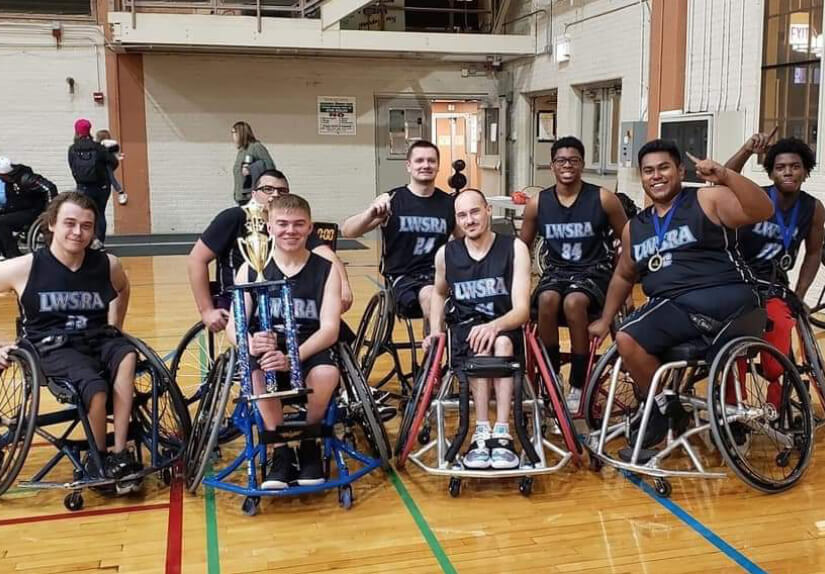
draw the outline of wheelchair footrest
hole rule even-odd
[[[306,387],[302,389],[292,389],[284,391],[269,392],[257,395],[242,396],[234,400],[235,403],[242,402],[251,402],[272,399],[279,399],[285,404],[302,404],[306,403],[306,398],[313,390]]]
[[[309,425],[302,421],[286,421],[272,430],[260,430],[259,435],[260,443],[269,444],[286,443],[307,440],[313,440],[321,438],[333,437],[333,428],[321,424]]]
[[[521,370],[521,364],[512,357],[474,357],[465,360],[459,369],[469,378],[499,378],[512,376],[517,372]]]

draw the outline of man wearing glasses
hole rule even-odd
[[[203,323],[211,332],[219,332],[225,328],[228,320],[232,297],[227,290],[233,283],[235,274],[244,262],[238,247],[238,238],[246,235],[246,215],[242,207],[234,206],[219,213],[202,234],[190,252],[187,263],[190,285]],[[251,170],[254,184],[250,201],[266,207],[273,198],[290,193],[286,176],[278,170],[259,167],[253,163]],[[332,262],[341,277],[342,312],[348,310],[352,303],[352,293],[344,265],[331,249],[313,233],[307,239],[307,249]],[[208,267],[213,260],[217,260],[216,282],[210,285]]]
[[[538,233],[544,242],[545,271],[534,293],[534,303],[537,299],[539,334],[546,347],[553,367],[558,371],[560,367],[560,353],[558,328],[561,317],[566,323],[570,332],[571,352],[570,390],[567,396],[568,409],[578,412],[587,369],[589,339],[588,335],[589,315],[600,313],[613,269],[612,237],[621,237],[627,218],[621,203],[616,195],[605,189],[582,180],[585,153],[583,143],[573,136],[559,138],[551,147],[551,158],[556,184],[533,197],[525,209],[520,238],[530,247]]]

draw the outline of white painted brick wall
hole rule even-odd
[[[580,105],[575,86],[619,78],[622,82],[621,121],[646,119],[649,66],[649,12],[644,5],[634,6],[601,16],[596,15],[627,5],[625,0],[578,0],[574,2],[556,2],[553,6],[552,36],[554,44],[565,32],[570,41],[570,62],[558,64],[551,55],[541,55],[532,60],[524,59],[512,65],[514,84],[513,120],[515,127],[513,181],[516,188],[528,185],[532,176],[529,158],[532,144],[530,98],[533,93],[554,89],[558,90],[557,132],[559,136],[570,135],[581,137],[579,125]],[[618,188],[640,202],[643,194],[634,169],[620,168],[618,173],[609,179],[618,179]],[[545,44],[546,19],[539,18],[539,45]],[[546,2],[534,2],[535,7],[547,9]],[[592,19],[570,26],[565,25],[585,18]],[[597,183],[601,178],[590,176]]]
[[[106,127],[108,122],[107,106],[94,103],[92,96],[93,91],[106,91],[106,82],[102,30],[95,26],[64,23],[62,46],[58,49],[51,33],[51,24],[0,20],[0,154],[10,157],[13,162],[26,164],[53,181],[62,192],[74,188],[75,184],[67,163],[67,150],[73,139],[73,125],[76,118],[85,117],[91,120],[94,130]],[[66,77],[75,79],[75,94],[69,94]]]
[[[693,112],[738,110],[744,114],[744,130],[742,140],[759,129],[764,7],[763,0],[730,0],[723,2],[712,0],[692,0],[689,4],[688,41],[686,60],[686,82],[685,109]],[[804,189],[819,199],[825,202],[825,171],[822,167],[824,142],[820,137],[817,155],[819,164],[804,185]],[[771,184],[769,179],[753,157],[745,169],[745,174],[762,185]],[[810,302],[815,301],[825,284],[825,274],[820,270],[806,298]],[[795,284],[799,264],[792,274],[792,280]],[[822,110],[824,93],[820,91],[820,110]],[[804,246],[798,262],[803,258]],[[722,162],[728,158],[715,158]]]
[[[247,56],[151,55],[144,56],[149,164],[153,232],[200,232],[222,208],[232,205],[233,182],[231,172],[236,152],[231,139],[231,124],[240,120],[249,122],[258,138],[266,145],[279,168],[288,175],[292,191],[309,199],[316,219],[338,221],[366,206],[376,193],[374,97],[378,94],[484,95],[494,90],[494,82],[485,76],[461,78],[461,65],[409,60],[325,59],[295,59]],[[317,132],[317,96],[351,96],[357,98],[357,135],[353,137],[319,136]]]

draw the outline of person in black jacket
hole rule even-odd
[[[44,210],[49,200],[57,194],[57,188],[53,183],[41,175],[34,173],[30,167],[22,164],[13,164],[8,158],[0,157],[0,251],[5,258],[11,258],[21,255],[17,240],[12,234],[31,225]]]
[[[111,185],[109,177],[109,168],[113,170],[118,166],[119,162],[116,156],[99,143],[94,141],[91,136],[91,122],[86,119],[79,119],[74,123],[75,133],[74,143],[68,149],[68,162],[77,185],[77,190],[87,195],[94,201],[98,208],[99,214],[96,224],[96,236],[97,242],[93,242],[93,248],[100,248],[105,241],[106,229],[105,211],[111,192]]]

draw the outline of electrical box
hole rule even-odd
[[[647,140],[647,122],[643,121],[630,121],[621,123],[621,143],[620,164],[624,167],[638,167],[637,155],[639,150]]]
[[[689,152],[696,157],[702,159],[709,157],[723,164],[740,148],[745,139],[744,126],[744,113],[737,111],[722,111],[720,112],[698,113],[664,112],[660,115],[659,132],[661,138],[675,141],[680,149],[686,173],[684,181],[696,185],[704,185],[704,181],[697,177],[693,162],[686,157],[685,152]]]

